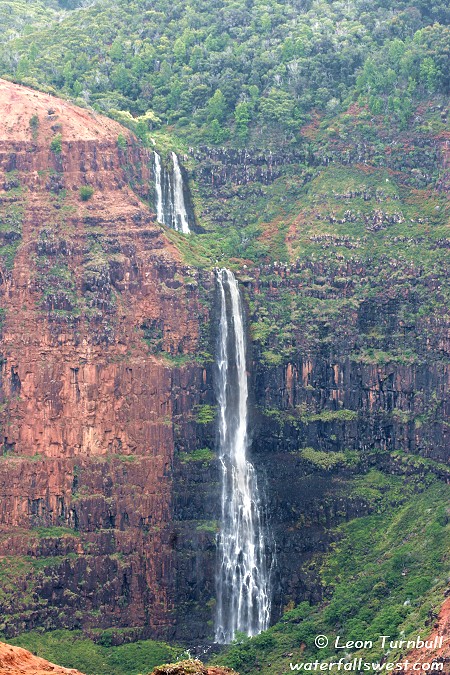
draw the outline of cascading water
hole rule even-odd
[[[184,200],[183,185],[183,179],[177,156],[174,152],[172,152],[173,170],[173,207],[174,228],[184,233],[190,233],[187,214]]]
[[[190,233],[189,221],[184,196],[184,189],[183,178],[177,155],[173,151],[171,154],[173,167],[172,174],[163,166],[160,155],[154,150],[155,201],[157,220],[161,223],[176,230],[186,234]]]
[[[163,199],[162,180],[161,157],[155,150],[154,154],[155,162],[155,180],[156,202],[157,219],[159,222],[164,224],[164,212]]]
[[[218,544],[217,602],[215,640],[220,643],[230,643],[238,630],[252,637],[268,628],[270,616],[270,577],[266,557],[266,546],[256,474],[253,466],[247,459],[248,441],[248,391],[243,313],[237,281],[231,271],[223,269],[216,274],[220,299],[220,315],[218,357],[218,386],[220,454],[222,489],[221,499],[222,521]]]

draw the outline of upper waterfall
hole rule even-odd
[[[189,220],[185,199],[185,186],[179,161],[175,152],[171,152],[172,164],[172,171],[170,171],[164,166],[158,153],[154,151],[155,202],[157,219],[160,223],[186,234],[190,233]]]
[[[184,233],[190,233],[190,232],[184,198],[183,187],[183,179],[177,155],[172,151],[173,171],[173,207],[174,228]]]
[[[221,499],[221,529],[218,544],[217,604],[215,638],[218,643],[230,643],[238,630],[252,637],[268,628],[270,616],[270,578],[266,558],[266,546],[260,500],[255,469],[247,458],[248,440],[248,390],[243,312],[237,281],[231,271],[223,269],[216,274],[220,301],[220,315],[217,363],[218,369],[219,438],[222,488]]]
[[[164,223],[163,195],[162,186],[162,180],[161,157],[155,150],[154,154],[155,162],[155,179],[156,201],[157,220],[161,223]]]

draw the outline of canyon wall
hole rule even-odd
[[[220,510],[219,469],[217,460],[214,379],[217,300],[213,273],[188,266],[154,217],[153,156],[117,123],[47,95],[0,81],[0,105],[5,122],[0,132],[1,342],[0,569],[2,581],[0,630],[9,635],[34,628],[82,628],[95,638],[97,629],[115,628],[115,642],[150,636],[196,641],[211,638],[213,632],[216,535]],[[328,593],[318,579],[318,556],[329,548],[339,523],[377,510],[370,488],[357,482],[373,470],[415,478],[417,490],[429,474],[448,481],[448,357],[450,334],[445,310],[444,270],[388,255],[373,262],[359,255],[357,237],[306,233],[305,221],[296,211],[285,233],[292,251],[301,236],[312,248],[310,258],[291,263],[244,265],[237,271],[246,311],[251,392],[251,454],[263,488],[274,539],[274,619],[285,606],[301,600],[318,601]],[[375,188],[333,188],[333,208],[325,213],[318,208],[325,199],[313,182],[320,169],[335,161],[304,150],[291,157],[202,149],[193,153],[196,199],[202,206],[201,221],[238,226],[279,181],[295,179],[298,190],[317,190],[309,221],[338,227],[353,220],[336,212],[334,202],[343,203],[351,213],[357,200],[383,209],[390,198]],[[366,231],[397,227],[391,212],[361,222]],[[439,238],[429,244],[434,256],[445,250],[446,241]],[[342,247],[352,252],[351,259],[329,258]],[[428,173],[434,190],[444,191],[442,179]],[[279,203],[288,204],[290,197],[283,184]],[[360,168],[361,182],[369,170]],[[270,222],[261,239],[272,232]]]
[[[0,462],[2,555],[4,572],[15,580],[2,601],[3,630],[14,632],[40,625],[49,627],[98,626],[143,627],[152,634],[167,635],[173,622],[174,595],[173,591],[172,470],[177,424],[185,444],[195,443],[193,411],[197,402],[201,369],[194,363],[179,368],[178,362],[190,361],[198,345],[199,321],[205,313],[195,292],[197,273],[182,263],[176,249],[168,242],[149,207],[140,199],[152,190],[149,153],[139,148],[133,138],[117,124],[40,93],[2,81],[0,95],[4,123],[0,137],[1,235],[2,376],[1,381],[2,455]],[[84,201],[82,187],[91,187],[93,193]],[[117,138],[126,133],[126,148]]]

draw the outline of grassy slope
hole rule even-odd
[[[243,674],[280,675],[289,672],[289,662],[313,661],[317,658],[324,661],[343,656],[344,651],[337,652],[331,647],[319,650],[314,647],[314,636],[325,633],[333,644],[337,634],[346,640],[375,639],[382,635],[413,637],[430,631],[430,616],[437,612],[443,601],[446,579],[450,571],[450,559],[447,545],[450,532],[448,508],[450,497],[450,486],[431,480],[422,493],[418,495],[398,477],[389,477],[372,470],[368,475],[355,481],[354,488],[378,503],[379,513],[353,520],[338,529],[333,551],[322,560],[321,574],[328,598],[322,606],[310,607],[305,603],[285,613],[281,621],[264,634],[230,647],[220,660]],[[375,644],[373,650],[361,650],[350,654],[376,660],[382,657],[381,645]],[[395,659],[399,654],[390,654]]]
[[[103,633],[103,644],[97,644],[83,635],[81,631],[73,631],[59,630],[46,633],[35,631],[23,635],[9,642],[27,649],[39,656],[59,665],[70,668],[76,668],[87,675],[135,675],[150,671],[157,665],[185,656],[182,649],[175,648],[159,642],[148,640],[112,647],[108,643],[108,632]]]

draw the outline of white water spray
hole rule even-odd
[[[270,617],[270,573],[267,568],[266,549],[256,474],[253,465],[247,460],[248,438],[248,391],[243,313],[237,281],[231,271],[223,269],[216,273],[220,299],[220,313],[218,363],[219,434],[222,489],[221,501],[222,521],[218,544],[219,566],[217,578],[217,602],[215,640],[220,643],[230,643],[238,630],[252,637],[268,628]]]
[[[157,221],[164,224],[164,215],[163,200],[162,181],[161,158],[159,154],[154,150],[155,166],[155,181],[156,201]]]
[[[171,153],[173,169],[171,173],[163,166],[160,155],[154,150],[154,167],[156,214],[158,222],[186,234],[190,233],[189,221],[184,196],[184,190],[183,177],[177,155],[173,152]]]
[[[187,214],[184,200],[183,187],[183,178],[176,153],[172,152],[173,170],[173,213],[174,229],[178,230],[184,233],[190,233]]]

